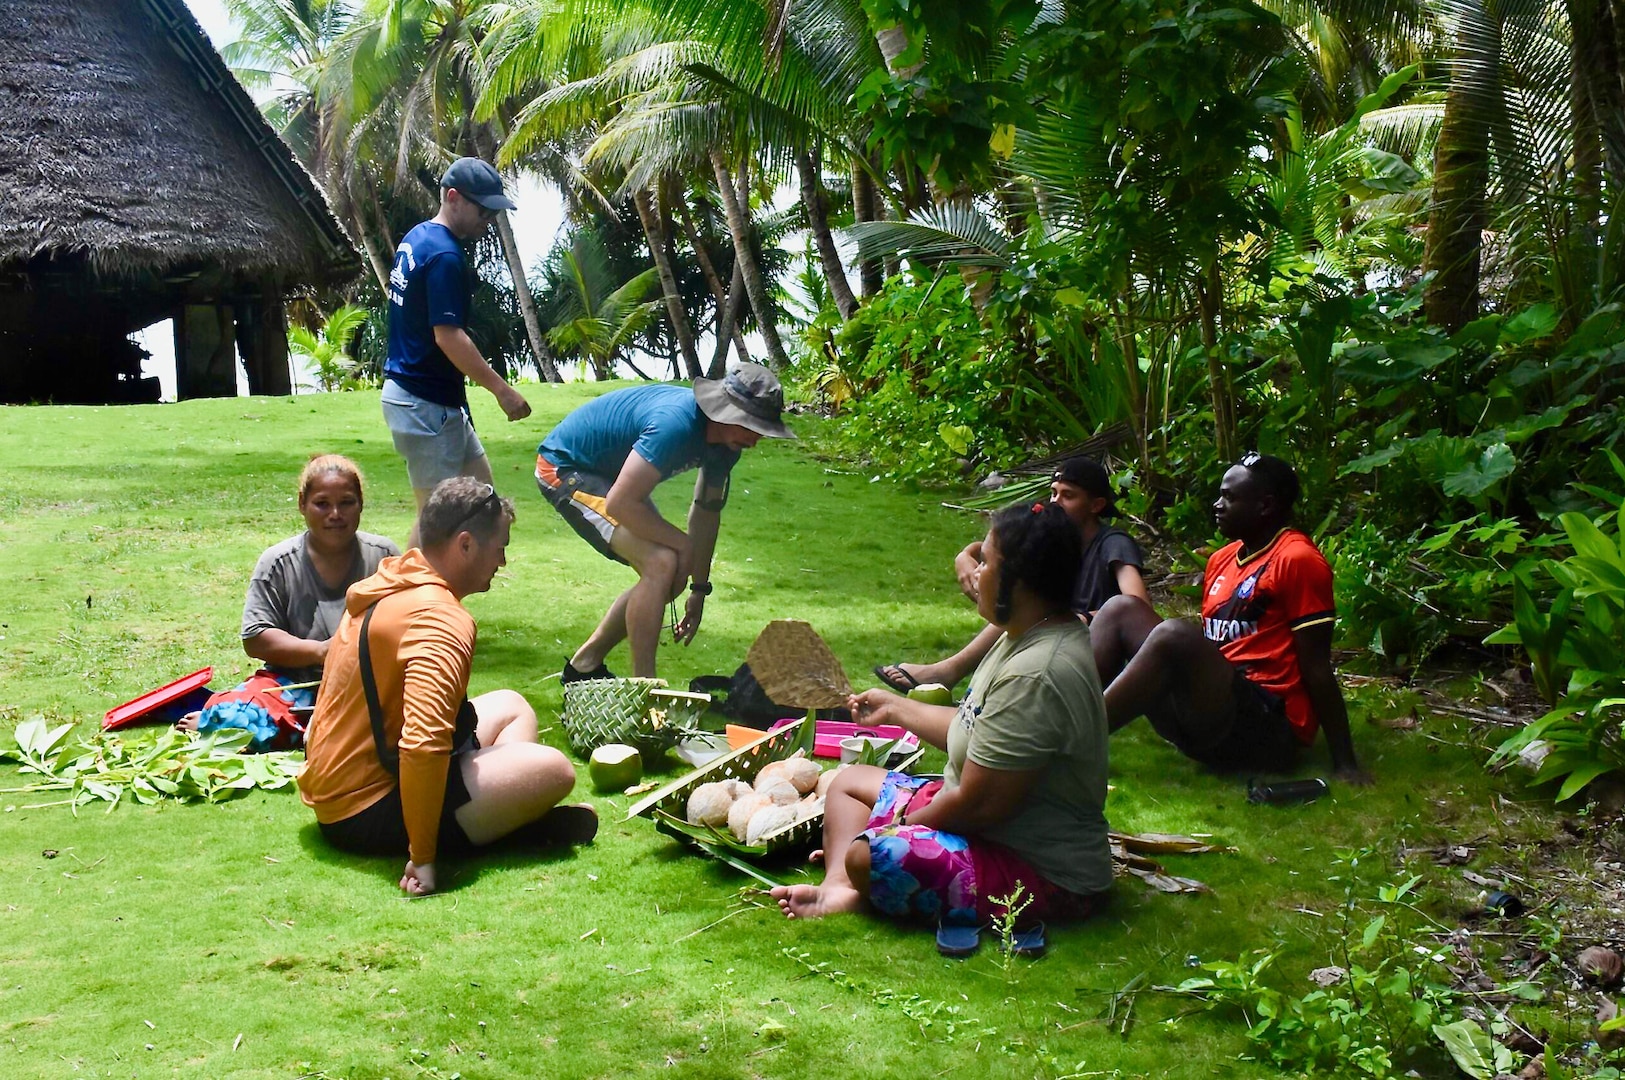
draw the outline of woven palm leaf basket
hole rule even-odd
[[[712,855],[724,852],[749,859],[763,857],[789,849],[806,846],[821,839],[824,815],[821,811],[762,837],[758,845],[741,845],[729,832],[687,822],[686,813],[689,796],[702,784],[730,779],[752,783],[763,767],[774,761],[783,760],[807,748],[803,730],[808,721],[796,720],[657,789],[629,808],[627,821],[640,816],[650,817],[661,832],[695,844]],[[919,750],[896,768],[903,771],[920,758]]]
[[[661,679],[621,678],[578,681],[564,686],[561,723],[572,749],[581,757],[588,757],[595,748],[610,743],[628,743],[644,754],[659,754],[671,748],[680,739],[694,733],[711,699],[707,694],[673,690]]]

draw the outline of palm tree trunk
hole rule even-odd
[[[708,374],[709,378],[719,378],[726,372],[727,339],[732,336],[741,362],[750,362],[749,353],[745,350],[743,333],[739,325],[739,314],[745,291],[742,262],[735,258],[725,305],[719,311],[716,348]]]
[[[1223,297],[1223,286],[1219,263],[1215,259],[1206,269],[1203,279],[1198,281],[1197,290],[1202,341],[1207,360],[1210,394],[1214,409],[1215,443],[1220,460],[1227,463],[1236,460],[1235,431],[1236,422],[1234,396],[1228,372],[1219,349],[1217,320]]]
[[[338,211],[360,241],[369,264],[383,294],[387,299],[392,261],[380,247],[377,238],[365,219],[349,190],[347,183],[340,179],[334,186]]]
[[[508,215],[506,211],[497,214],[496,224],[502,249],[509,270],[512,285],[540,377],[547,382],[563,382],[553,354],[541,329],[539,313],[527,279],[524,266]],[[469,118],[475,145],[481,157],[493,164],[497,159],[497,146],[488,125],[475,123]],[[465,100],[472,102],[476,99],[465,78]]]
[[[1435,151],[1434,178],[1422,269],[1434,275],[1424,292],[1424,311],[1428,321],[1453,333],[1478,316],[1481,238],[1486,218],[1488,171],[1488,127],[1474,114],[1467,74],[1459,63],[1448,91]]]
[[[648,189],[641,189],[633,193],[633,198],[660,281],[669,320],[690,378],[700,377],[702,373],[695,345],[694,335],[682,303],[659,214]]]
[[[770,364],[781,371],[788,366],[788,359],[777,330],[772,301],[768,293],[765,279],[751,249],[748,210],[732,187],[732,180],[721,152],[713,148],[710,156],[721,194],[735,250],[736,263],[741,269],[746,294],[750,301],[767,348]],[[741,163],[741,176],[745,175],[748,164]]]
[[[827,203],[820,174],[821,169],[810,152],[804,151],[797,155],[796,161],[801,184],[803,206],[818,249],[820,262],[834,301],[843,321],[850,319],[857,312],[858,302],[853,293],[829,226]]]
[[[851,171],[854,221],[859,222],[879,220],[878,207],[878,196],[873,179],[865,164],[854,160]],[[865,297],[875,296],[881,289],[884,281],[880,260],[870,259],[859,263],[860,288]]]
[[[716,325],[717,344],[716,353],[725,356],[730,332],[724,328],[724,310],[728,302],[729,291],[724,287],[708,249],[694,222],[685,197],[679,189],[675,192],[678,215],[684,234],[700,265],[714,299],[717,316]],[[750,360],[743,334],[735,321],[730,320],[731,336],[742,363]],[[742,284],[735,282],[733,288],[742,288]]]
[[[540,376],[545,381],[557,383],[562,381],[554,356],[543,334],[535,301],[529,288],[517,243],[507,211],[496,215],[495,222],[517,301]]]
[[[1571,27],[1573,77],[1583,85],[1589,104],[1596,137],[1600,137],[1609,181],[1616,186],[1625,184],[1625,86],[1622,82],[1617,32],[1609,0],[1565,0]]]

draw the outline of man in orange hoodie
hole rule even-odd
[[[586,842],[596,833],[597,821],[591,806],[554,807],[575,785],[575,769],[560,751],[538,743],[536,714],[522,696],[511,690],[492,691],[471,700],[465,697],[476,640],[476,624],[460,600],[486,590],[504,561],[514,509],[491,485],[466,476],[440,482],[425,502],[417,524],[420,546],[382,562],[377,573],[350,587],[341,623],[330,645],[324,678],[306,740],[307,765],[298,782],[303,800],[314,809],[323,835],[334,846],[361,854],[409,856],[399,886],[415,896],[435,891],[438,854],[459,854],[516,833],[542,841]]]

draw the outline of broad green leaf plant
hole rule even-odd
[[[1537,569],[1558,586],[1556,594],[1544,610],[1536,602],[1532,574],[1520,574],[1514,584],[1514,622],[1486,638],[1486,644],[1519,644],[1528,652],[1536,688],[1553,708],[1501,745],[1491,761],[1507,762],[1538,741],[1547,748],[1535,777],[1536,782],[1559,782],[1556,800],[1567,801],[1603,775],[1625,772],[1625,499],[1620,499],[1618,510],[1598,523],[1579,513],[1563,513],[1558,519],[1574,552],[1566,558],[1541,560]],[[1625,482],[1625,464],[1611,452],[1607,455],[1620,480]]]

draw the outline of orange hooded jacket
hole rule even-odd
[[[375,574],[350,587],[345,614],[330,645],[321,686],[306,739],[306,766],[298,781],[302,798],[324,825],[346,820],[377,802],[398,784],[378,760],[359,666],[359,630],[367,608],[378,605],[370,625],[370,649],[387,740],[399,747],[399,789],[412,861],[420,866],[434,862],[457,714],[466,692],[476,639],[475,621],[417,548],[384,560]]]

